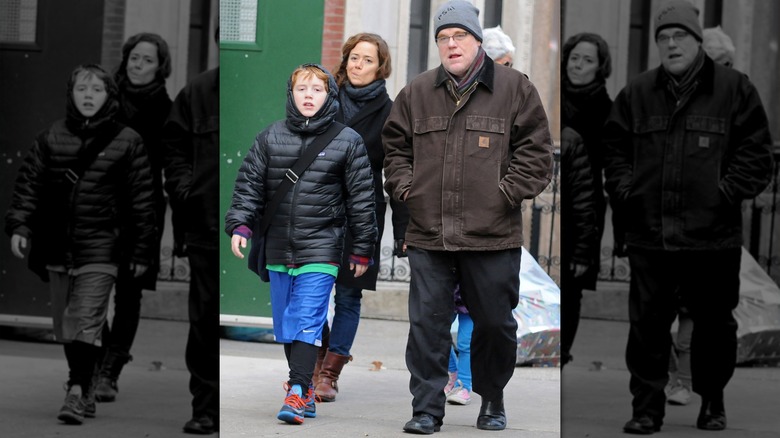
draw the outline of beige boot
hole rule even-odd
[[[343,356],[327,350],[322,366],[320,374],[320,381],[315,390],[316,395],[324,402],[330,402],[334,401],[338,392],[337,382],[341,372],[345,364],[352,360],[352,356]]]

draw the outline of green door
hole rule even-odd
[[[321,58],[324,11],[324,0],[259,0],[255,2],[244,0],[221,0],[220,5],[220,146],[221,153],[220,176],[220,207],[223,219],[229,205],[237,172],[256,135],[271,123],[285,117],[285,110],[287,81],[294,68],[303,63],[320,62]],[[221,325],[272,326],[269,286],[248,270],[246,259],[237,259],[230,250],[230,238],[222,232],[220,254],[220,303]],[[246,19],[246,15],[257,17],[254,23]],[[248,255],[248,247],[243,254]]]

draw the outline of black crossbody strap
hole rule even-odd
[[[265,210],[262,218],[255,230],[253,232],[253,236],[261,237],[265,234],[270,224],[270,221],[285,195],[288,190],[295,184],[303,173],[320,153],[346,126],[338,122],[333,122],[327,130],[315,138],[291,168],[287,170],[286,177],[280,184],[270,202],[266,204]]]
[[[99,154],[119,134],[124,127],[121,123],[114,122],[102,129],[89,145],[79,151],[75,165],[68,169],[65,174],[66,178],[72,183],[75,184],[85,171],[94,161]]]

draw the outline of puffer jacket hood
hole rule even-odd
[[[328,96],[324,104],[314,116],[310,118],[303,116],[295,105],[292,88],[292,77],[288,79],[286,113],[287,113],[286,124],[287,128],[294,133],[311,135],[312,134],[319,134],[325,131],[335,119],[339,111],[340,105],[338,99],[338,87],[332,74],[322,66],[318,64],[303,64],[297,68],[308,67],[314,67],[323,71],[328,76]]]

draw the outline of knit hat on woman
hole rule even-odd
[[[483,42],[482,29],[478,18],[479,10],[472,4],[463,0],[453,0],[444,4],[439,8],[434,16],[434,39],[442,29],[454,27],[460,28],[470,33],[479,41]]]
[[[703,40],[702,29],[698,19],[699,11],[695,6],[688,1],[684,0],[670,0],[663,4],[655,16],[655,34],[656,40],[661,30],[668,27],[680,27],[685,29],[691,33],[700,43]]]

